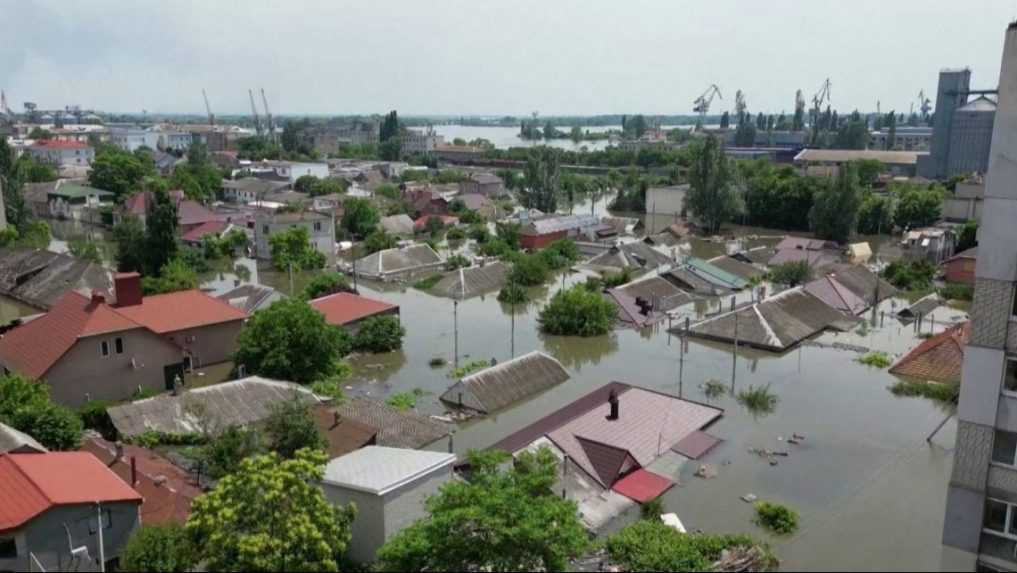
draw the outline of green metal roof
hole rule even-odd
[[[703,278],[718,285],[734,290],[739,290],[746,287],[749,283],[744,279],[704,260],[693,257],[691,257],[686,261],[686,265],[694,272]]]
[[[89,196],[112,197],[116,194],[112,192],[99,189],[83,185],[71,183],[66,183],[61,185],[56,189],[50,192],[49,195],[55,195],[71,199],[76,198],[85,198]]]

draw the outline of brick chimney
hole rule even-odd
[[[141,275],[136,272],[130,272],[128,273],[117,273],[114,277],[114,281],[116,301],[116,307],[123,307],[139,305],[142,303]]]
[[[615,389],[611,389],[608,400],[610,406],[610,410],[609,414],[606,419],[609,421],[615,421],[619,419],[619,401],[617,393]]]

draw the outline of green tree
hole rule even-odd
[[[379,213],[366,198],[351,198],[344,203],[344,212],[341,222],[341,226],[354,237],[363,239],[374,231],[380,219]]]
[[[391,138],[399,136],[401,131],[400,123],[398,117],[397,111],[391,110],[385,117],[379,128],[379,141],[385,141]]]
[[[323,268],[327,262],[326,256],[317,250],[311,242],[308,230],[303,226],[291,228],[271,235],[269,239],[270,249],[273,265],[278,271],[286,270],[292,267],[299,270],[311,270]]]
[[[387,249],[392,248],[398,245],[398,238],[388,234],[384,229],[379,227],[367,236],[363,244],[365,252],[368,254]]]
[[[238,338],[238,347],[233,360],[237,365],[244,365],[249,372],[271,378],[290,380],[305,384],[326,378],[336,372],[341,358],[348,353],[350,345],[349,337],[342,329],[328,324],[323,315],[301,299],[283,299],[254,314],[245,325]]]
[[[314,299],[344,291],[350,291],[351,287],[350,283],[346,276],[340,273],[334,272],[325,272],[317,275],[311,280],[305,288],[304,296],[309,299]]]
[[[232,425],[214,433],[200,451],[200,458],[207,472],[212,478],[219,479],[238,471],[243,460],[263,452],[264,448],[263,437],[257,428]]]
[[[178,252],[177,235],[178,214],[176,205],[165,190],[157,189],[153,194],[154,203],[146,219],[146,229],[144,245],[144,274],[152,276],[158,275],[162,268],[174,258]]]
[[[319,179],[313,183],[308,192],[313,197],[336,194],[342,194],[346,193],[350,185],[345,179],[335,178],[330,178]]]
[[[308,174],[300,177],[295,182],[293,187],[295,191],[309,194],[316,183],[319,182],[319,178],[313,175]]]
[[[612,328],[616,314],[615,306],[603,298],[600,293],[592,291],[580,284],[566,290],[558,291],[540,312],[538,319],[541,331],[547,334],[579,336],[587,337],[607,334]]]
[[[239,471],[222,479],[211,492],[195,500],[186,528],[197,549],[197,554],[205,569],[211,571],[336,571],[350,540],[350,527],[355,515],[354,507],[335,507],[327,499],[318,484],[323,477],[326,458],[323,453],[301,450],[293,460],[283,460],[274,454],[260,455],[244,460]]]
[[[978,246],[978,241],[977,236],[979,225],[976,220],[967,220],[962,228],[960,232],[956,249],[959,252]]]
[[[141,272],[145,270],[146,251],[145,246],[145,231],[140,220],[132,215],[127,215],[113,228],[113,241],[115,245],[115,256],[117,268],[120,272],[129,272],[134,271]]]
[[[809,281],[812,276],[812,270],[807,261],[793,261],[790,262],[774,265],[769,272],[768,279],[774,283],[791,287],[803,284]]]
[[[510,282],[523,286],[537,286],[546,282],[550,277],[550,269],[546,259],[537,254],[522,254],[513,261],[512,269],[509,274],[509,278]]]
[[[612,562],[626,571],[663,571],[684,572],[713,571],[716,563],[722,560],[726,553],[734,553],[741,557],[749,557],[749,564],[745,566],[747,571],[775,571],[779,562],[766,546],[747,536],[692,534],[682,533],[658,520],[641,520],[627,526],[607,540],[606,548]]]
[[[193,143],[187,151],[187,161],[175,167],[171,183],[172,187],[182,189],[187,197],[199,201],[205,202],[213,200],[221,187],[222,177],[222,171],[211,161],[206,145],[199,143]]]
[[[39,162],[27,155],[24,155],[18,160],[16,168],[19,170],[22,180],[27,183],[36,183],[56,181],[59,177],[56,169],[51,164]]]
[[[120,570],[140,572],[183,572],[192,571],[196,564],[192,546],[183,525],[174,523],[166,524],[149,524],[143,525],[132,533],[120,556]]]
[[[103,146],[98,150],[92,163],[89,175],[89,184],[93,187],[112,192],[120,200],[141,189],[142,183],[146,177],[153,177],[157,175],[154,164],[136,155],[111,146]]]
[[[427,501],[428,516],[397,534],[378,551],[377,567],[385,571],[565,571],[570,558],[580,555],[588,546],[587,534],[580,521],[575,503],[561,498],[550,489],[556,478],[556,459],[546,448],[536,454],[522,453],[511,470],[499,471],[497,466],[511,458],[502,452],[470,452],[469,457],[473,473],[470,481],[452,481],[443,486],[439,493]]]
[[[875,193],[868,189],[863,195],[858,218],[858,232],[864,234],[874,234],[889,233],[893,230],[894,212],[894,203],[892,197]]]
[[[533,149],[527,159],[525,170],[525,188],[521,191],[524,207],[533,208],[548,213],[556,212],[558,196],[560,191],[560,153],[555,149],[544,145]]]
[[[161,267],[157,276],[146,276],[142,278],[142,286],[144,294],[151,295],[186,290],[198,289],[199,279],[197,272],[181,257],[176,257]]]
[[[353,341],[353,346],[355,350],[366,352],[381,353],[393,351],[402,347],[402,340],[406,332],[398,317],[386,315],[368,318],[361,324]]]
[[[856,228],[862,197],[855,166],[849,163],[841,168],[835,182],[824,186],[816,195],[810,218],[811,223],[818,237],[843,243],[847,241]]]
[[[19,236],[17,242],[18,246],[37,249],[45,249],[50,245],[51,236],[48,224],[44,221],[40,220],[34,220],[32,221],[24,221],[18,228]]]
[[[846,122],[838,128],[836,119],[831,119],[832,129],[837,129],[837,133],[834,141],[834,147],[840,149],[865,149],[868,143],[869,135],[868,127],[866,122],[856,109],[850,116],[847,122]]]
[[[940,217],[945,191],[941,186],[937,185],[926,187],[908,184],[893,184],[890,190],[896,197],[895,224],[899,227],[906,229],[920,228],[934,224]]]
[[[102,256],[95,242],[85,239],[73,239],[68,242],[68,248],[70,253],[76,258],[98,264],[102,264]]]
[[[721,116],[719,125],[721,129],[728,129],[730,125],[730,115],[728,111],[724,111]]]
[[[301,398],[299,394],[295,393],[289,399],[273,405],[269,415],[265,422],[265,430],[268,440],[268,447],[284,459],[291,459],[295,457],[297,451],[306,448],[310,450],[327,450],[328,442],[321,434],[316,424],[308,402]]]
[[[78,448],[83,430],[83,425],[79,417],[71,410],[50,401],[48,388],[44,383],[36,382],[15,374],[0,375],[0,422],[30,435],[47,448],[57,450],[74,450]]]
[[[701,221],[708,232],[715,233],[719,231],[722,224],[732,218],[739,211],[739,200],[733,188],[733,174],[718,138],[710,134],[704,141],[690,145],[691,164],[689,171],[690,190],[686,196],[685,203],[690,212]]]

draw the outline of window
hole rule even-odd
[[[0,559],[11,559],[17,557],[17,547],[15,539],[11,538],[0,538]]]
[[[263,228],[263,233],[266,235],[270,234],[269,233],[269,227],[268,225],[264,225]]]
[[[108,357],[110,354],[110,349],[108,341],[103,340],[100,344],[101,350],[101,357]]]
[[[1017,295],[1015,295],[1014,298],[1012,311],[1012,315],[1017,316]]]
[[[314,225],[314,230],[315,232],[319,232],[322,230],[322,226],[321,222],[315,222]]]
[[[1009,537],[1017,537],[1017,527],[1015,527],[1014,519],[1017,518],[1017,512],[1014,504],[989,498],[986,502],[986,508],[983,527],[986,531]]]
[[[111,515],[110,510],[106,509],[101,512],[102,522],[102,529],[111,529]],[[88,519],[89,527],[89,534],[97,534],[97,522],[94,517]]]
[[[1007,360],[1005,370],[1003,385],[1004,391],[1017,393],[1017,360]]]
[[[124,342],[122,338],[119,337],[115,339],[115,350],[117,354],[124,354]]]
[[[992,456],[992,461],[998,463],[1013,466],[1017,465],[1017,434],[998,430],[995,433]]]

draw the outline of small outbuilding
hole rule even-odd
[[[542,352],[534,351],[511,360],[490,367],[463,378],[446,391],[440,398],[442,402],[449,406],[485,414],[495,412],[564,382],[571,377],[558,360]]]

